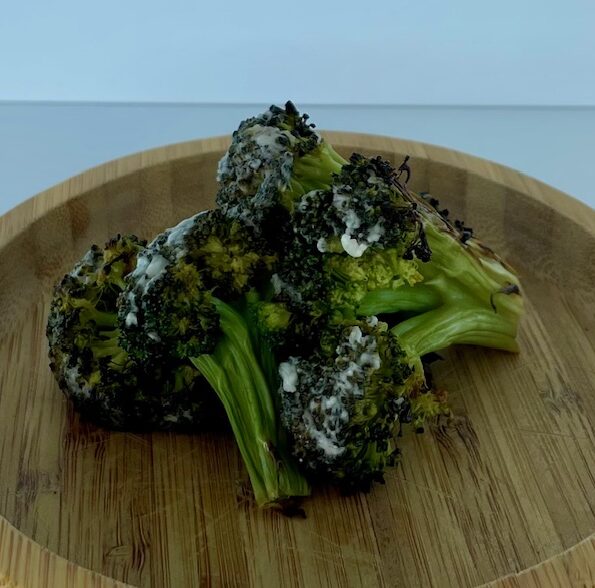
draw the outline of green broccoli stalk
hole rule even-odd
[[[282,320],[282,314],[255,310],[261,299],[258,291],[266,291],[276,257],[253,229],[214,210],[194,216],[156,238],[138,258],[137,267],[127,278],[127,288],[120,300],[120,322],[123,344],[129,353],[145,360],[167,358],[194,366],[207,380],[221,401],[235,436],[253,486],[256,501],[261,506],[287,506],[293,497],[309,495],[309,488],[288,450],[275,406],[274,392],[278,383],[272,352],[257,332],[259,324],[272,326]]]
[[[325,186],[330,186],[333,176],[340,173],[345,161],[320,135],[316,135],[319,143],[311,150],[307,152],[300,152],[294,157],[292,174],[289,186],[282,194],[282,204],[291,212],[295,206],[295,202],[303,195],[313,190],[318,190]]]
[[[471,344],[515,352],[519,350],[516,338],[520,318],[523,312],[523,301],[518,278],[510,267],[492,251],[470,235],[468,227],[461,230],[452,224],[424,199],[410,193],[420,213],[426,238],[432,253],[431,259],[426,263],[416,265],[422,280],[411,287],[372,290],[363,295],[357,312],[366,315],[372,313],[397,313],[411,311],[416,315],[394,325],[393,332],[398,335],[407,335],[414,343],[420,356],[456,344]]]
[[[260,367],[263,354],[268,353],[262,346],[256,352],[247,321],[234,307],[214,298],[214,303],[219,315],[222,334],[213,352],[192,358],[192,362],[206,378],[217,393],[226,411],[251,482],[256,502],[260,506],[283,506],[296,497],[309,495],[310,491],[308,484],[298,469],[288,450],[269,383]],[[271,354],[270,361],[274,361]]]

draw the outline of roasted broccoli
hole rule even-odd
[[[369,159],[355,153],[335,177],[330,189],[313,191],[301,197],[292,217],[294,239],[274,278],[278,299],[289,303],[300,325],[318,326],[316,317],[352,318],[358,316],[384,315],[396,334],[419,338],[418,352],[423,355],[457,343],[482,345],[512,351],[517,350],[516,334],[523,305],[517,278],[511,269],[489,249],[465,232],[453,225],[425,200],[409,191],[389,164],[379,158]]]
[[[368,489],[372,482],[382,480],[385,467],[394,463],[398,453],[396,442],[402,424],[412,422],[419,428],[428,419],[448,412],[443,397],[435,395],[426,385],[423,368],[416,351],[389,333],[387,325],[374,317],[352,323],[334,326],[327,335],[327,343],[333,341],[334,349],[319,348],[307,357],[291,357],[280,365],[282,408],[283,423],[291,435],[293,452],[304,469],[314,478],[332,481],[346,490]]]
[[[102,250],[95,246],[55,288],[47,329],[52,370],[77,409],[97,423],[116,428],[193,430],[203,426],[218,405],[223,407],[246,466],[258,505],[294,509],[296,498],[310,494],[309,482],[328,480],[349,491],[369,488],[399,456],[396,440],[405,424],[418,431],[429,421],[447,413],[446,394],[432,387],[426,367],[435,352],[454,344],[473,344],[514,351],[523,302],[517,275],[503,260],[480,242],[463,222],[451,220],[433,197],[414,193],[407,186],[410,170],[406,159],[397,170],[382,158],[354,154],[346,161],[315,130],[309,119],[290,102],[242,122],[218,168],[217,210],[197,214],[159,235],[148,245],[133,237],[117,237]]]
[[[216,211],[211,211],[190,218],[159,236],[139,255],[136,269],[127,277],[127,287],[121,298],[120,317],[123,345],[131,355],[137,354],[141,359],[158,362],[165,358],[194,365],[213,387],[225,409],[250,477],[258,505],[284,505],[289,498],[309,494],[309,488],[286,447],[285,435],[280,424],[276,401],[277,376],[272,352],[263,340],[257,345],[258,322],[269,324],[277,321],[261,307],[276,257],[253,229]]]
[[[109,428],[132,430],[192,430],[200,426],[213,403],[208,390],[197,394],[199,376],[196,371],[181,362],[172,361],[150,364],[131,357],[120,344],[120,330],[118,326],[117,301],[125,286],[125,279],[135,265],[137,257],[145,244],[133,236],[118,236],[107,243],[104,250],[94,245],[66,276],[55,287],[47,325],[50,365],[61,388],[77,410],[86,418]]]
[[[314,125],[308,123],[308,115],[300,115],[292,102],[287,102],[284,109],[272,105],[264,114],[243,121],[233,135],[231,146],[219,163],[217,177],[220,186],[217,196],[217,204],[226,216],[241,220],[267,236],[282,235],[287,212],[292,210],[296,200],[309,191],[330,185],[333,174],[339,172],[343,163],[340,157],[334,150],[314,129]]]

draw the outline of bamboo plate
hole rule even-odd
[[[143,435],[108,432],[78,421],[49,374],[44,326],[51,286],[90,245],[123,231],[148,237],[213,202],[215,166],[228,141],[227,137],[181,144],[133,155],[93,169],[31,199],[0,220],[0,586],[50,587],[81,586],[108,588],[128,584],[153,587],[220,586],[468,586],[491,582],[498,586],[595,586],[595,384],[595,212],[555,190],[510,169],[460,153],[417,143],[356,134],[328,133],[330,140],[345,154],[358,150],[400,162],[404,154],[412,155],[413,188],[432,192],[516,266],[522,275],[528,311],[520,332],[521,353],[517,356],[488,350],[456,348],[440,367],[436,378],[450,393],[456,417],[451,428],[403,438],[403,464],[387,473],[387,482],[366,495],[343,497],[331,490],[321,488],[306,504],[308,519],[296,520],[259,510],[237,489],[246,476],[233,441],[225,435]]]

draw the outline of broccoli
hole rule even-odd
[[[444,398],[428,390],[420,360],[413,350],[389,333],[387,325],[373,316],[364,320],[333,326],[327,335],[336,345],[330,351],[320,347],[307,357],[290,357],[278,367],[282,382],[280,389],[283,424],[291,435],[293,452],[305,471],[317,479],[333,481],[347,491],[367,490],[374,481],[381,481],[386,465],[393,465],[398,455],[396,440],[402,424],[413,421],[417,428],[426,420],[448,412]]]
[[[285,304],[291,313],[284,348],[285,353],[297,353],[315,334],[325,330],[327,324],[355,318],[362,315],[358,308],[361,300],[369,289],[405,284],[411,285],[423,280],[417,268],[421,260],[427,260],[430,254],[415,206],[388,184],[394,170],[380,158],[370,159],[354,154],[334,178],[330,189],[310,191],[297,202],[291,219],[292,235],[273,275],[274,302]]]
[[[445,393],[433,388],[426,367],[436,351],[454,344],[474,344],[517,352],[516,334],[523,305],[518,278],[510,267],[477,239],[463,221],[452,221],[434,198],[410,191],[408,159],[396,170],[384,159],[354,154],[346,161],[316,132],[308,117],[289,102],[241,123],[218,167],[217,210],[200,213],[161,233],[149,245],[132,236],[112,239],[103,250],[94,246],[55,289],[48,322],[51,366],[59,383],[79,411],[101,424],[116,428],[188,430],[204,425],[220,401],[235,436],[258,504],[295,512],[297,499],[310,493],[309,481],[330,480],[348,491],[368,489],[398,457],[397,437],[406,423],[418,430],[437,416],[448,414]]]
[[[216,345],[219,333],[218,316],[212,297],[218,293],[239,296],[272,262],[275,256],[263,254],[260,250],[249,249],[247,244],[251,239],[248,231],[235,222],[226,222],[219,211],[198,214],[181,222],[175,227],[157,236],[138,257],[136,267],[127,278],[127,286],[119,305],[119,316],[123,335],[122,344],[133,355],[142,359],[166,357],[187,357],[211,352]]]
[[[274,331],[274,324],[283,320],[282,313],[276,316],[272,308],[264,306],[267,287],[276,258],[253,229],[214,210],[194,216],[159,236],[138,256],[137,267],[127,278],[127,286],[120,303],[120,320],[123,344],[130,354],[157,362],[165,358],[195,366],[211,385],[224,407],[250,477],[256,501],[259,505],[286,506],[293,498],[309,494],[309,487],[286,447],[285,434],[280,424],[276,402],[277,375],[272,351],[258,332]]]
[[[354,154],[335,177],[330,189],[313,191],[303,196],[296,206],[292,219],[294,235],[291,248],[280,265],[276,279],[279,300],[288,300],[294,309],[304,307],[299,324],[306,324],[311,331],[318,325],[312,318],[332,314],[338,320],[360,316],[383,315],[393,326],[395,335],[408,334],[419,339],[418,352],[423,355],[457,343],[482,345],[512,351],[518,350],[515,337],[523,305],[517,278],[511,269],[491,251],[470,235],[469,229],[460,224],[454,226],[426,200],[409,191],[389,164],[378,157],[371,159]]]
[[[47,324],[50,364],[60,387],[83,417],[108,428],[128,430],[191,430],[202,424],[212,402],[207,394],[196,394],[200,378],[194,370],[178,361],[149,365],[134,359],[119,345],[120,331],[118,326],[117,301],[125,286],[125,279],[134,266],[144,243],[133,236],[118,237],[108,242],[103,250],[94,245],[66,276],[55,287]]]
[[[414,204],[393,186],[394,170],[390,164],[379,157],[367,158],[359,154],[353,154],[349,161],[345,161],[339,173],[335,174],[329,187],[312,191],[304,195],[297,204],[293,217],[294,232],[308,245],[315,245],[318,252],[345,253],[354,258],[360,258],[368,248],[398,248],[400,256],[410,259],[415,255],[418,259],[429,260],[430,253],[421,228],[421,222]]]
[[[395,185],[416,204],[432,258],[426,263],[418,263],[418,270],[422,278],[421,282],[408,287],[380,289],[368,292],[360,302],[359,312],[363,314],[378,312],[389,313],[410,312],[413,316],[400,321],[391,330],[397,335],[407,335],[410,340],[415,340],[419,354],[424,355],[455,344],[471,344],[514,352],[518,351],[517,334],[519,321],[524,307],[519,280],[512,268],[489,248],[473,236],[472,230],[460,221],[450,222],[446,211],[437,211],[438,200],[423,197],[408,190],[406,186],[395,179]]]
[[[343,163],[341,158],[328,143],[323,140],[308,121],[308,114],[300,115],[292,102],[287,102],[284,109],[272,105],[264,114],[244,120],[233,134],[231,146],[219,163],[217,177],[220,186],[217,196],[217,204],[225,215],[249,224],[270,237],[275,233],[281,241],[288,210],[292,212],[295,200],[309,191],[330,185],[333,174],[339,172]]]

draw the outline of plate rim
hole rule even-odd
[[[342,147],[365,142],[367,148],[391,151],[397,148],[417,158],[441,162],[502,185],[514,188],[548,208],[577,224],[595,236],[595,210],[571,195],[509,166],[458,150],[436,144],[378,134],[323,130],[321,134],[335,146]],[[231,135],[220,135],[211,137],[171,143],[139,151],[92,166],[28,198],[0,216],[0,250],[30,225],[53,209],[64,204],[82,191],[90,190],[149,166],[164,163],[170,160],[211,152],[225,151],[231,141]]]

